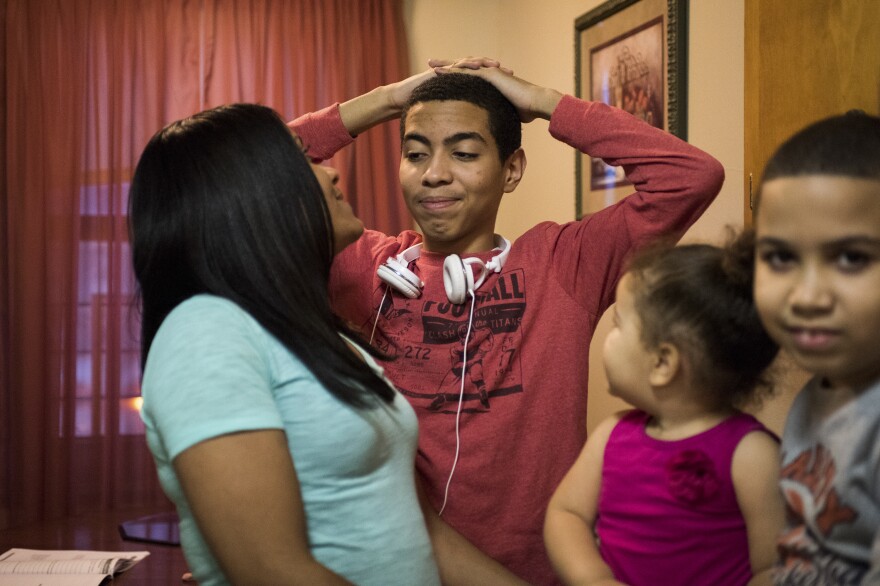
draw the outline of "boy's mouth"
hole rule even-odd
[[[836,342],[840,335],[837,331],[825,328],[813,328],[791,327],[787,329],[794,344],[800,351],[809,352],[820,352],[828,349]]]
[[[431,197],[427,197],[423,198],[419,201],[419,205],[428,210],[433,211],[442,211],[454,205],[460,201],[460,198],[452,197],[435,196]]]

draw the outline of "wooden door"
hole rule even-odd
[[[856,108],[880,115],[880,0],[745,0],[745,131],[744,224],[751,225],[750,185],[755,192],[764,164],[779,144],[806,124],[824,117]]]

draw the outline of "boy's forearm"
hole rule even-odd
[[[504,566],[481,551],[456,531],[440,519],[429,522],[429,532],[440,572],[441,580],[444,585],[489,584],[503,586],[522,586],[528,584],[507,570]]]
[[[364,94],[340,104],[339,109],[340,116],[343,124],[352,136],[356,136],[379,123],[399,117],[401,112],[400,107],[395,105],[389,98],[387,86],[380,86]]]
[[[442,584],[447,585],[490,584],[504,586],[522,586],[527,584],[509,571],[503,565],[484,553],[442,519],[431,505],[424,490],[421,477],[417,475],[415,481],[417,493],[440,573]]]
[[[355,136],[377,124],[400,117],[403,109],[406,104],[413,89],[426,80],[435,76],[434,70],[427,70],[397,82],[379,87],[339,105],[339,110],[342,122],[351,135]]]

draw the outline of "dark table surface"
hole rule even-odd
[[[104,513],[94,515],[68,517],[38,524],[0,530],[0,554],[12,548],[56,550],[147,551],[151,554],[125,572],[116,576],[111,585],[123,586],[182,585],[181,577],[187,568],[180,546],[155,542],[176,541],[176,519],[172,514],[141,510]],[[151,541],[138,541],[122,538],[119,526],[126,522],[126,533],[138,539],[143,538]]]

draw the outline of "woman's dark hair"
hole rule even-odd
[[[129,224],[134,270],[138,281],[142,312],[141,361],[145,367],[150,346],[163,320],[178,305],[196,294],[211,294],[230,300],[247,312],[311,370],[317,379],[338,399],[356,407],[374,406],[378,397],[390,402],[394,395],[390,387],[348,348],[338,331],[355,336],[331,311],[328,294],[328,278],[334,250],[333,231],[326,202],[310,164],[281,118],[270,108],[252,104],[233,104],[208,110],[173,123],[155,134],[142,153],[133,178],[129,198]]]
[[[771,389],[763,374],[778,353],[778,345],[768,336],[759,319],[752,295],[753,269],[753,250],[740,238],[724,248],[705,244],[673,246],[666,244],[651,248],[634,257],[629,266],[636,309],[642,322],[642,342],[649,348],[655,348],[663,342],[672,342],[690,358],[695,383],[718,390],[718,395],[725,404],[740,407],[757,398],[759,389]]]
[[[497,145],[499,158],[503,164],[521,145],[522,125],[518,112],[512,103],[491,83],[479,77],[461,73],[450,73],[436,76],[425,81],[413,90],[400,118],[401,142],[404,136],[407,113],[415,104],[433,101],[461,101],[473,104],[487,112],[490,132]]]

